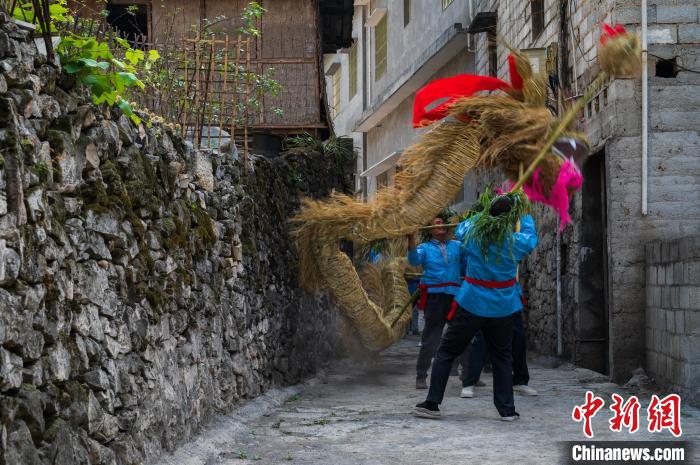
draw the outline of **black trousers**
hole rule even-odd
[[[513,328],[512,351],[513,364],[512,368],[513,372],[513,385],[527,385],[529,382],[529,372],[527,364],[525,330],[522,315],[522,311],[513,314]],[[464,387],[475,385],[479,380],[486,358],[486,349],[483,335],[478,332],[469,349],[468,362],[467,370],[463,370],[462,381]]]
[[[458,307],[455,315],[448,324],[448,328],[441,340],[433,365],[429,390],[427,400],[438,404],[442,402],[453,361],[462,353],[479,330],[483,333],[493,366],[493,384],[494,403],[501,416],[512,416],[515,412],[513,391],[512,360],[513,319],[511,315],[500,318],[487,318],[478,316]]]
[[[431,362],[438,347],[442,336],[444,327],[447,321],[447,316],[452,307],[453,295],[442,293],[432,293],[428,294],[424,312],[425,324],[424,329],[422,333],[421,344],[416,367],[417,378],[426,378]],[[462,365],[463,371],[466,371],[466,363],[467,351],[459,358]]]

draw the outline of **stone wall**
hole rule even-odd
[[[646,247],[646,345],[647,373],[661,386],[673,392],[680,393],[685,401],[700,405],[700,235],[671,241],[650,243]]]
[[[339,351],[339,318],[324,295],[309,296],[297,289],[295,256],[288,234],[287,216],[298,207],[300,195],[326,195],[330,189],[351,190],[352,159],[338,159],[316,152],[289,154],[270,160],[253,157],[246,177],[234,156],[196,153],[163,124],[135,127],[120,112],[89,104],[65,76],[39,56],[32,40],[0,13],[0,465],[43,464],[133,464],[147,462],[189,438],[212,417],[274,385],[297,382]]]

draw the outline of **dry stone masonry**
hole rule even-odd
[[[298,205],[300,195],[325,195],[332,189],[350,189],[352,160],[335,159],[319,153],[285,154],[272,160],[254,157],[244,178],[240,162],[230,155],[196,153],[164,125],[134,126],[119,112],[89,104],[68,79],[40,55],[29,35],[0,13],[0,465],[138,464],[148,461],[190,437],[206,420],[275,384],[292,383],[313,372],[317,364],[337,353],[340,322],[326,297],[304,295],[296,285],[296,259],[288,234],[287,218]]]

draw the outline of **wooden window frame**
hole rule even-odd
[[[374,80],[377,81],[383,77],[387,73],[388,51],[388,21],[387,19],[388,15],[385,15],[380,21],[374,29],[375,47],[374,54],[375,58],[374,75],[375,73]],[[380,32],[383,31],[383,43],[380,39]]]
[[[350,100],[357,95],[358,87],[358,44],[356,40],[352,46],[348,55],[349,67],[348,65],[349,73],[349,93],[348,100]]]
[[[545,27],[545,0],[531,0],[530,5],[532,35],[532,39],[533,43],[544,31]]]
[[[335,72],[332,76],[332,102],[333,116],[336,118],[342,109],[342,97],[341,93],[342,75],[342,66],[339,66]]]

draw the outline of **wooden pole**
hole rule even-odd
[[[195,100],[194,104],[195,110],[195,120],[193,144],[196,150],[199,148],[199,100],[200,78],[200,57],[199,44],[201,31],[197,30],[197,42],[195,42]]]
[[[228,89],[227,84],[228,66],[229,44],[229,35],[225,34],[224,54],[223,77],[223,87],[222,91],[219,96],[220,101],[219,120],[219,134],[218,147],[219,153],[221,153],[222,137],[222,128],[224,108],[224,102],[226,97],[226,93]]]
[[[231,143],[235,144],[236,121],[238,116],[238,103],[239,99],[238,90],[238,74],[240,62],[241,40],[241,34],[238,34],[236,44],[236,49],[235,64],[233,82],[232,102],[233,104],[232,114],[231,131]]]
[[[411,296],[407,302],[402,308],[395,318],[391,323],[392,328],[405,312],[409,308],[410,308],[417,302],[420,297],[421,292],[420,289],[414,292]]]
[[[247,175],[248,171],[248,126],[249,110],[250,88],[250,38],[247,38],[246,43],[246,90],[245,105],[244,128],[244,149],[243,164],[244,162],[243,171],[244,175]]]

